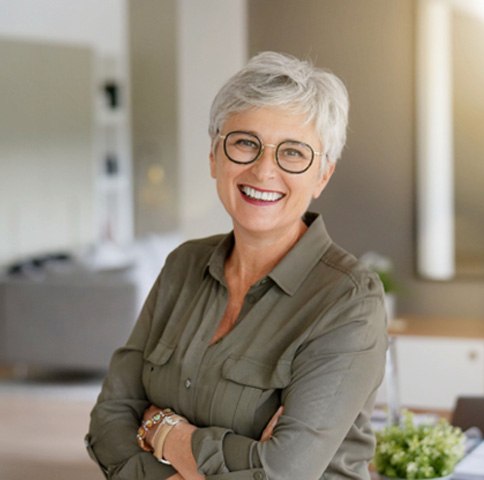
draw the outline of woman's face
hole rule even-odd
[[[233,220],[235,231],[249,233],[253,235],[270,234],[279,235],[290,234],[293,228],[296,233],[301,227],[301,218],[307,209],[312,199],[319,196],[328,182],[334,170],[334,165],[324,169],[325,173],[321,176],[321,163],[325,159],[320,155],[316,155],[312,164],[308,170],[300,174],[293,174],[283,171],[275,161],[275,148],[267,147],[255,162],[248,164],[239,164],[231,162],[224,153],[223,140],[215,138],[216,146],[210,154],[211,175],[216,181],[218,194],[225,208]],[[276,145],[286,140],[295,140],[308,144],[317,152],[325,151],[313,124],[305,122],[305,116],[291,113],[281,108],[266,107],[251,109],[234,114],[227,119],[222,127],[220,134],[224,135],[233,131],[242,131],[254,133],[263,143]]]

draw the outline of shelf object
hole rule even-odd
[[[124,73],[120,61],[114,57],[98,57],[95,86],[96,92],[95,126],[96,134],[96,189],[97,203],[96,228],[98,242],[113,242],[122,244],[131,240],[133,235],[133,223],[132,174],[127,93],[127,77]]]

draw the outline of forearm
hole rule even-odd
[[[119,478],[130,478],[134,480],[160,480],[170,478],[176,471],[171,467],[160,463],[150,454],[141,450],[136,441],[136,433],[139,421],[135,413],[136,407],[130,402],[123,405],[119,402],[103,402],[95,407],[92,413],[90,432],[86,438],[87,447],[91,456],[105,473],[109,479],[115,480]]]
[[[201,453],[197,447],[202,444],[204,449],[209,451],[215,449],[215,457],[219,457],[219,468],[215,475],[236,472],[237,478],[241,478],[241,470],[246,470],[244,475],[248,474],[246,460],[249,456],[246,452],[256,443],[253,439],[239,435],[231,434],[227,435],[231,430],[215,427],[211,429],[200,429],[188,423],[186,419],[175,414],[168,409],[162,409],[152,405],[144,413],[142,425],[140,429],[140,440],[142,448],[146,450],[153,449],[152,454],[163,463],[170,462],[177,470],[177,475],[169,478],[173,480],[181,478],[192,480],[210,478],[200,474],[193,449],[197,449],[198,455],[205,459],[207,451]],[[281,405],[277,410],[264,428],[260,438],[260,442],[267,442],[272,438],[274,430],[284,410]],[[227,466],[224,465],[223,452],[223,441],[227,437],[228,451],[233,450],[234,446],[240,456],[234,460],[229,456]],[[201,433],[202,437],[201,441],[194,440],[194,436]],[[233,447],[230,442],[230,438],[239,439]],[[209,439],[203,432],[207,432],[214,437]],[[256,462],[259,468],[261,462]]]

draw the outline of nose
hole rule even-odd
[[[277,146],[273,144],[264,144],[260,155],[256,162],[255,161],[252,167],[255,174],[260,178],[270,178],[274,176],[274,174],[278,167],[275,155],[275,150]]]

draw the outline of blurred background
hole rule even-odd
[[[392,280],[388,290],[391,333],[397,337],[399,403],[415,407],[449,412],[460,394],[484,395],[484,134],[484,12],[481,0],[229,0],[82,0],[0,0],[0,301],[0,477],[12,480],[43,471],[47,478],[99,478],[82,448],[82,437],[112,351],[126,340],[147,292],[169,251],[182,240],[230,230],[230,222],[218,201],[208,167],[208,112],[211,100],[224,81],[256,53],[267,49],[293,54],[334,72],[347,84],[351,102],[348,142],[330,185],[311,208],[322,213],[334,240],[357,256],[365,255]],[[27,465],[19,442],[11,440],[10,431],[20,432],[35,453]],[[42,413],[42,425],[18,419],[26,411]]]

